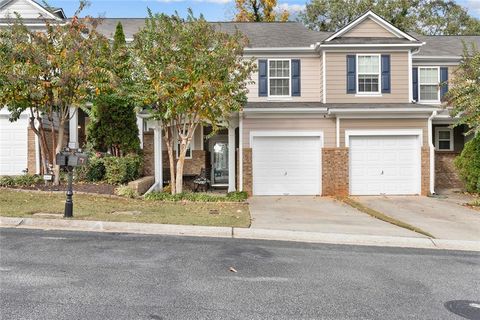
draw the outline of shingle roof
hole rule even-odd
[[[372,37],[339,37],[326,42],[322,42],[325,44],[403,44],[420,43],[418,42],[412,42],[409,40],[404,38],[400,38]]]
[[[419,40],[427,43],[421,47],[420,52],[415,56],[461,56],[463,52],[463,42],[470,43],[476,43],[477,47],[480,48],[480,35],[470,36],[431,36],[415,35]]]

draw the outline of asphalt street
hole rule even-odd
[[[0,229],[0,319],[260,319],[480,319],[480,254],[472,252],[331,245],[249,240],[74,232],[15,229]]]

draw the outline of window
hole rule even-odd
[[[422,67],[418,69],[419,75],[419,100],[424,102],[428,101],[432,102],[436,102],[440,101],[439,78],[439,67]]]
[[[269,78],[269,96],[290,96],[290,60],[269,60],[268,72]]]
[[[189,144],[186,151],[186,159],[192,159],[192,155],[193,137]],[[176,145],[175,143],[176,149],[176,155],[177,159],[179,158],[180,142],[177,140],[179,140],[177,137],[176,141]]]
[[[452,151],[454,150],[453,129],[445,127],[437,127],[435,130],[435,138],[436,136],[435,142],[436,150],[441,151]]]
[[[380,55],[357,55],[357,81],[358,85],[357,89],[357,93],[380,93]]]

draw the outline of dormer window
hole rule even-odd
[[[380,78],[381,74],[380,59],[380,55],[365,55],[357,55],[357,93],[361,94],[364,93],[380,93]]]
[[[439,67],[418,67],[419,77],[419,101],[421,102],[438,103],[440,100],[440,89],[439,85],[440,81],[440,72]]]

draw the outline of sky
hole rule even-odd
[[[197,17],[201,12],[208,21],[225,21],[232,20],[234,13],[234,0],[90,0],[91,4],[84,12],[89,15],[96,16],[101,15],[108,18],[129,18],[142,18],[146,16],[147,8],[150,8],[154,12],[162,12],[171,14],[177,11],[182,15],[186,13],[188,8],[192,8],[193,12]],[[67,16],[72,16],[78,6],[78,0],[49,0],[47,1],[51,6],[63,8]],[[306,0],[278,0],[279,7],[287,9],[294,14],[305,8]],[[467,8],[470,14],[480,18],[480,0],[457,0],[458,3]]]

